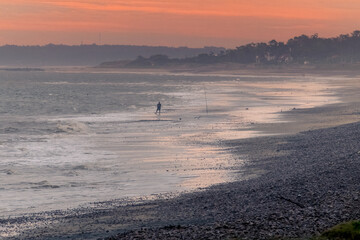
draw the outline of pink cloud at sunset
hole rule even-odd
[[[0,44],[21,44],[26,45],[54,43],[77,44],[83,41],[90,43],[98,42],[98,34],[102,33],[102,44],[128,44],[181,46],[185,45],[192,46],[216,45],[228,47],[232,47],[249,42],[266,41],[273,39],[284,41],[296,35],[317,33],[321,36],[328,37],[350,32],[359,28],[357,23],[360,22],[360,2],[351,0],[343,1],[338,0],[318,1],[310,1],[276,0],[272,1],[258,0],[251,1],[237,0],[202,0],[166,1],[158,0],[152,1],[140,0],[129,1],[117,0],[111,1],[101,0],[63,1],[51,0],[14,0],[10,2],[0,1]]]

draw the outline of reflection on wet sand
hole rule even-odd
[[[7,174],[2,183],[6,192],[2,197],[4,208],[0,209],[2,215],[57,209],[72,208],[86,203],[118,198],[131,197],[204,188],[211,185],[249,177],[249,175],[239,173],[246,158],[240,159],[222,147],[221,143],[225,140],[254,137],[264,134],[251,128],[258,124],[284,121],[281,112],[333,103],[338,101],[326,79],[289,77],[267,78],[254,76],[217,78],[208,81],[206,75],[197,81],[193,79],[181,80],[182,76],[176,76],[176,80],[162,80],[165,85],[158,87],[161,82],[156,75],[152,75],[145,84],[143,79],[135,86],[131,81],[112,85],[119,87],[110,96],[117,100],[123,92],[123,101],[128,100],[127,105],[119,101],[119,106],[125,107],[121,111],[96,114],[91,113],[36,117],[37,125],[55,126],[57,131],[37,136],[41,141],[26,140],[14,143],[9,141],[3,146],[10,149],[5,156],[11,166],[7,171],[15,174]],[[81,83],[95,93],[103,85],[94,80],[91,84],[82,83],[87,80],[82,78]],[[100,108],[109,103],[107,98],[98,95],[92,106]],[[154,115],[155,105],[160,100],[163,105],[161,115]],[[44,83],[48,87],[70,85],[66,82],[56,80],[55,84]],[[45,182],[34,191],[32,183]],[[154,102],[154,106],[148,107],[149,98]],[[84,91],[85,102],[91,100]],[[100,98],[105,102],[98,104]],[[136,95],[128,94],[135,91]],[[109,88],[103,91],[109,93]],[[142,101],[136,106],[136,101]]]
[[[292,111],[297,109],[317,107],[326,104],[340,102],[333,93],[333,87],[329,85],[326,79],[315,82],[311,79],[298,79],[294,82],[290,79],[278,81],[264,81],[254,82],[237,80],[229,82],[211,83],[206,84],[207,97],[209,114],[204,114],[204,101],[201,105],[201,97],[196,101],[199,103],[198,108],[200,112],[202,107],[202,114],[195,119],[196,127],[191,131],[178,133],[179,138],[168,141],[176,143],[181,139],[187,143],[194,143],[194,146],[188,146],[184,152],[188,152],[190,157],[186,159],[185,164],[179,168],[183,171],[178,171],[189,178],[182,182],[181,185],[193,189],[199,187],[205,187],[210,185],[234,180],[239,178],[239,169],[241,169],[241,164],[245,159],[235,159],[228,152],[224,152],[219,145],[214,144],[225,140],[245,138],[260,136],[266,134],[252,129],[255,124],[281,122],[286,121],[280,113],[284,111]],[[202,95],[200,86],[198,90],[198,96]],[[285,132],[279,132],[271,134],[280,134]],[[189,167],[191,170],[186,176]],[[241,177],[246,178],[245,174]]]

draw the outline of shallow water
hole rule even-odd
[[[266,77],[252,76],[157,74],[146,74],[61,72],[0,72],[0,216],[6,216],[47,210],[73,208],[86,203],[120,198],[196,189],[218,183],[236,180],[243,177],[237,173],[244,160],[232,155],[221,147],[222,140],[256,136],[261,134],[248,129],[253,123],[283,121],[279,112],[296,108],[313,107],[338,101],[326,78],[277,76]],[[163,110],[160,116],[154,114],[157,101],[162,101]]]

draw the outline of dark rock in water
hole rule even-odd
[[[7,169],[3,171],[8,175],[13,175],[15,172],[14,171],[10,169]]]

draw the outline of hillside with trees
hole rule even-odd
[[[121,67],[162,67],[182,65],[186,64],[201,65],[207,64],[230,63],[247,64],[270,65],[301,64],[352,64],[360,62],[360,31],[355,31],[350,34],[345,34],[332,38],[320,38],[317,33],[311,36],[303,35],[289,39],[286,43],[273,40],[267,43],[252,43],[232,49],[225,50],[218,53],[213,52],[207,53],[202,53],[194,57],[180,58],[171,58],[166,55],[159,54],[148,57],[140,56],[135,60],[130,62],[124,63]],[[108,62],[101,65],[102,67],[121,66],[117,62]]]
[[[145,57],[149,57],[156,54],[163,54],[175,58],[180,58],[193,57],[203,53],[217,52],[216,53],[224,50],[224,48],[212,47],[197,48],[179,47],[145,46],[119,45],[76,45],[74,46],[49,44],[44,46],[22,46],[10,45],[0,46],[0,66],[23,67],[61,66],[95,66],[105,61],[124,60],[134,60],[137,56],[141,55]]]

